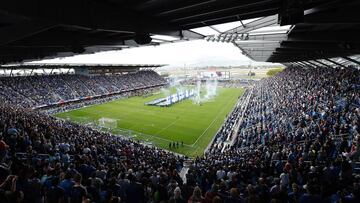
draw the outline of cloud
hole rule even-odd
[[[91,63],[98,64],[168,64],[169,67],[182,67],[186,64],[188,66],[204,66],[221,65],[225,66],[234,65],[247,65],[252,62],[250,59],[243,55],[239,49],[230,43],[214,42],[208,42],[204,40],[194,40],[192,41],[188,41],[175,43],[171,43],[158,46],[151,46],[136,48],[126,49],[118,51],[110,51],[84,55],[78,55],[70,57],[53,59],[47,60],[37,61],[34,63],[82,63],[87,64]]]

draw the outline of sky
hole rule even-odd
[[[31,63],[82,63],[87,64],[91,63],[100,64],[166,64],[166,67],[194,67],[217,66],[230,66],[256,64],[261,65],[265,63],[256,63],[245,56],[241,54],[241,50],[236,47],[231,43],[215,42],[209,42],[205,40],[192,40],[194,41],[189,41],[165,44],[158,46],[152,46],[133,48],[116,51],[109,51],[92,54],[80,55],[69,57],[52,59],[33,62]]]

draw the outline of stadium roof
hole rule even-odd
[[[207,41],[214,41],[229,42],[240,48],[243,54],[256,61],[279,62],[285,63],[290,62],[326,59],[336,57],[344,57],[343,59],[350,59],[346,57],[360,53],[360,14],[357,12],[360,7],[360,1],[328,1],[327,3],[304,10],[302,18],[299,22],[292,25],[280,26],[279,21],[279,14],[262,17],[247,23],[243,23],[236,27],[217,34],[208,36]]]
[[[360,19],[359,15],[360,1],[352,0],[343,1],[339,0],[191,0],[76,0],[51,1],[41,0],[35,2],[29,1],[4,0],[0,7],[0,63],[18,62],[23,60],[61,57],[111,50],[117,50],[146,45],[155,45],[193,39],[201,39],[211,34],[207,39],[234,43],[244,54],[257,61],[284,62],[304,61],[359,54]],[[229,29],[225,26],[219,28],[218,24],[236,22],[238,27]]]

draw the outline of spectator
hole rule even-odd
[[[53,179],[52,180],[52,184],[51,188],[47,191],[46,198],[46,202],[51,203],[62,203],[66,201],[64,199],[65,195],[65,190],[60,187],[59,186],[60,181],[58,177],[57,177]]]
[[[191,197],[189,198],[188,203],[204,203],[205,201],[204,196],[203,198],[202,193],[200,187],[195,187],[193,193]]]
[[[21,108],[56,101],[59,97],[49,95],[47,90],[73,93],[63,98],[76,98],[80,96],[102,94],[119,89],[124,90],[156,84],[153,80],[158,75],[153,73],[138,73],[134,75],[122,76],[101,76],[93,78],[72,76],[20,78],[1,78],[0,85],[2,89],[0,100],[0,150],[2,157],[0,168],[0,199],[5,202],[39,202],[43,199],[58,199],[63,188],[64,202],[156,202],[167,201],[180,202],[184,199],[190,202],[316,202],[340,201],[345,202],[358,202],[360,179],[353,173],[358,171],[360,100],[359,83],[360,73],[357,69],[289,68],[273,77],[264,79],[247,88],[245,93],[219,130],[204,157],[198,157],[190,161],[185,185],[179,175],[185,158],[154,147],[150,147],[84,126],[65,121],[61,121],[37,111]],[[58,108],[63,109],[89,104],[81,102]],[[106,102],[108,97],[90,102]],[[133,77],[138,77],[144,81],[134,82]],[[126,95],[147,93],[143,90]],[[71,84],[79,84],[73,89]],[[10,92],[12,85],[16,91]],[[305,184],[306,194],[302,192]],[[202,191],[206,191],[204,199]],[[60,85],[54,84],[67,81]]]
[[[74,185],[71,190],[70,193],[70,203],[81,203],[87,199],[87,191],[85,187],[81,184],[82,180],[82,178],[81,174],[75,174],[74,179]]]
[[[180,187],[176,187],[174,191],[174,192],[173,196],[169,199],[169,203],[184,203],[186,202],[183,198],[181,194],[181,190]]]

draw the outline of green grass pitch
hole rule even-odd
[[[218,93],[215,98],[200,105],[195,104],[191,99],[184,100],[169,107],[147,106],[143,103],[165,96],[160,92],[149,97],[134,97],[112,101],[104,104],[90,106],[75,110],[62,113],[55,115],[56,117],[68,119],[75,122],[82,123],[97,123],[100,118],[108,118],[116,120],[117,127],[111,131],[115,134],[119,134],[132,137],[135,139],[169,150],[192,157],[197,156],[201,156],[208,145],[228,114],[233,108],[239,96],[243,95],[244,89],[240,88],[218,88]],[[178,148],[169,148],[169,143],[174,141],[180,143]],[[180,146],[182,141],[185,146]]]

